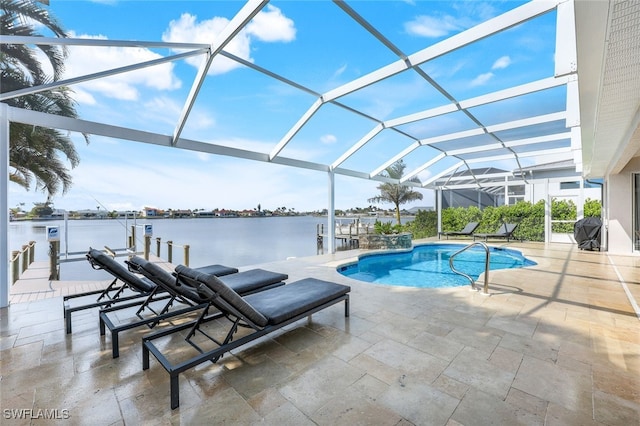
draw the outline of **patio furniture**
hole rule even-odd
[[[511,239],[513,233],[519,224],[516,223],[503,223],[495,233],[482,233],[478,234],[474,233],[473,236],[473,240],[475,241],[477,236],[479,238],[484,238],[485,242],[490,238],[506,238],[507,242]]]
[[[107,328],[111,331],[112,358],[119,358],[119,333],[145,325],[152,328],[161,322],[208,307],[210,302],[207,297],[201,297],[197,290],[197,284],[190,280],[171,273],[157,264],[146,260],[137,255],[125,262],[131,271],[142,275],[169,295],[169,299],[162,308],[157,311],[150,306],[151,301],[136,301],[103,309],[99,312],[100,324],[100,335],[105,335]],[[222,276],[221,280],[240,294],[244,295],[283,285],[289,275],[260,269],[254,269]],[[143,317],[139,308],[132,321],[115,323],[110,317],[110,313],[140,305],[149,308],[153,315]],[[182,308],[171,310],[175,302],[181,303]],[[195,271],[206,276],[215,276],[211,274],[204,274],[201,269],[196,268]]]
[[[453,231],[441,232],[437,235],[440,240],[440,236],[443,235],[447,236],[448,240],[449,236],[472,236],[472,235],[478,227],[479,226],[479,222],[469,222],[462,230],[458,231]]]
[[[72,330],[72,313],[79,311],[96,308],[107,308],[117,304],[137,300],[140,307],[138,315],[154,301],[170,298],[168,294],[162,294],[164,290],[157,288],[156,284],[146,278],[133,274],[122,264],[109,255],[91,247],[85,256],[94,270],[104,270],[114,277],[112,282],[104,289],[63,296],[63,313],[65,320],[66,333],[70,334]],[[239,270],[236,268],[215,264],[197,268],[197,270],[210,274],[221,275],[233,274]],[[83,303],[77,301],[91,296],[98,296],[91,302]]]
[[[143,298],[155,297],[157,290],[156,285],[145,278],[142,278],[128,271],[126,267],[107,254],[91,247],[86,256],[93,269],[100,270],[104,270],[114,277],[112,282],[104,289],[63,296],[63,313],[65,321],[67,334],[72,333],[72,313],[83,310],[101,307],[105,308],[117,303]],[[97,297],[93,302],[76,305],[72,303],[77,299],[84,298],[97,295]],[[167,298],[166,294],[158,297]]]
[[[199,283],[198,291],[201,296],[211,301],[211,307],[217,308],[230,323],[229,328],[220,329],[220,324],[216,322],[213,330],[205,330],[203,326],[212,317],[208,315],[208,309],[204,309],[196,321],[161,330],[143,337],[143,370],[149,369],[149,353],[156,358],[170,375],[171,409],[179,407],[179,374],[207,361],[216,362],[226,353],[292,323],[337,303],[345,300],[345,317],[349,317],[349,286],[312,278],[308,278],[286,285],[245,296],[240,295],[216,277],[205,275],[179,264],[175,271],[179,278],[185,277]],[[197,350],[198,354],[188,359],[173,363],[163,353],[163,349],[176,354],[177,349],[163,338],[188,330],[184,340]],[[248,330],[248,334],[244,334],[233,340],[240,328]],[[217,331],[225,335],[220,341],[211,336]],[[203,343],[212,342],[213,349],[202,348]],[[159,339],[163,340],[158,346],[154,342]]]

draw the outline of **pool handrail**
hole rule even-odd
[[[488,288],[489,269],[490,261],[490,250],[487,244],[483,242],[473,242],[464,247],[457,251],[449,257],[449,265],[452,271],[457,274],[465,277],[470,280],[472,290],[477,290],[474,279],[466,273],[456,270],[453,264],[454,257],[472,247],[478,245],[483,247],[486,253],[485,260],[484,284],[483,293],[485,295],[489,295]]]

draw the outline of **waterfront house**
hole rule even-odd
[[[351,318],[339,310],[328,310],[252,347],[238,349],[215,365],[203,365],[179,383],[184,405],[169,411],[166,373],[156,363],[146,373],[140,370],[140,334],[130,334],[119,360],[112,360],[97,329],[95,314],[83,317],[72,336],[65,335],[59,297],[9,305],[9,271],[0,276],[2,344],[2,406],[19,410],[60,410],[77,423],[114,424],[164,423],[305,424],[495,424],[632,425],[640,418],[638,319],[638,247],[634,242],[640,222],[640,2],[619,0],[499,2],[506,10],[486,18],[478,12],[471,27],[457,27],[451,36],[396,42],[400,34],[428,19],[433,2],[220,2],[227,10],[224,31],[209,39],[169,43],[135,36],[147,26],[127,26],[132,41],[107,34],[105,38],[50,38],[46,42],[70,47],[146,49],[156,59],[110,64],[110,69],[52,83],[68,87],[124,72],[145,70],[156,63],[185,65],[187,56],[202,58],[186,87],[184,103],[168,130],[140,117],[129,129],[101,119],[77,120],[0,104],[0,150],[8,153],[9,123],[14,122],[222,156],[295,168],[318,174],[327,182],[329,255],[306,259],[291,259],[262,266],[287,273],[291,280],[312,276],[353,285]],[[350,281],[336,272],[336,263],[348,261],[354,253],[333,252],[336,177],[399,183],[380,174],[401,157],[411,164],[407,178],[426,172],[421,184],[402,181],[421,190],[455,190],[455,184],[439,185],[437,180],[507,159],[523,170],[524,160],[541,156],[571,160],[580,180],[603,179],[604,253],[579,251],[571,244],[509,243],[539,261],[539,267],[491,274],[492,297],[457,289],[405,289]],[[300,95],[274,114],[287,116],[289,127],[270,130],[271,148],[238,138],[230,146],[189,130],[191,111],[198,111],[200,98],[219,98],[221,111],[228,107],[232,97],[210,96],[229,76],[208,72],[217,59],[234,62],[248,82],[230,86],[239,94],[233,100],[246,98],[245,115],[237,118],[238,134],[273,117],[259,100],[280,101],[286,92]],[[253,17],[294,16],[303,6],[317,13],[295,40],[252,50],[251,57],[241,58],[226,49],[239,39],[246,42]],[[549,64],[542,74],[530,75],[532,61],[510,68],[486,46],[495,36],[504,56],[522,59],[525,47],[542,48],[536,60]],[[165,102],[154,104],[143,97],[124,101],[127,108],[169,117]],[[324,64],[331,59],[341,60],[322,83],[310,83],[308,63]],[[458,63],[472,64],[480,79],[462,82],[449,79],[455,72],[432,73],[433,67],[452,72]],[[339,120],[348,123],[347,131],[334,137],[341,143],[317,145]],[[268,54],[310,40],[314,42],[280,62]],[[0,205],[7,206],[7,163],[0,165]],[[158,19],[157,2],[135,2],[147,6],[146,21]],[[0,241],[8,234],[8,211],[0,209]],[[3,94],[4,99],[37,93],[51,86]],[[0,43],[35,43],[38,39],[1,37]],[[352,46],[352,54],[338,58],[333,46]],[[480,83],[495,78],[501,85],[485,92]],[[476,185],[498,185],[503,176]],[[465,119],[465,126],[449,126],[458,117]],[[219,2],[200,2],[214,9]],[[10,258],[4,245],[0,258]]]
[[[318,9],[317,14],[342,13],[349,25],[340,27],[341,35],[334,34],[335,39],[349,40],[359,46],[366,44],[371,50],[363,59],[368,71],[341,84],[331,80],[319,86],[329,88],[322,94],[302,83],[308,73],[292,65],[309,60],[288,55],[291,75],[286,77],[270,67],[267,57],[254,63],[238,57],[230,58],[224,48],[259,14],[269,9],[266,2],[238,3],[233,26],[213,51],[210,43],[185,43],[180,50],[186,55],[203,57],[198,73],[192,73],[194,90],[185,100],[184,113],[176,115],[175,128],[159,131],[142,119],[133,129],[91,120],[74,120],[0,103],[1,128],[8,136],[0,138],[1,149],[7,151],[9,122],[50,127],[67,132],[98,133],[103,137],[152,144],[296,168],[327,175],[327,225],[331,234],[335,217],[335,176],[384,182],[383,170],[401,158],[409,165],[408,174],[397,181],[422,190],[442,191],[458,189],[447,179],[462,171],[495,166],[496,162],[508,161],[524,180],[528,166],[539,158],[571,161],[580,178],[573,182],[602,180],[603,250],[636,255],[640,230],[640,87],[639,33],[637,2],[616,0],[590,1],[554,0],[500,4],[504,10],[475,23],[469,28],[457,28],[454,35],[436,40],[413,39],[415,45],[399,48],[367,19],[368,13],[339,3],[311,2],[304,7]],[[280,129],[270,152],[257,151],[251,144],[236,140],[233,147],[183,136],[195,121],[188,117],[201,92],[219,83],[220,75],[208,72],[217,54],[246,69],[247,84],[230,85],[245,102],[243,128],[258,115],[267,122],[266,111],[252,100],[272,97],[265,80],[284,85],[298,96],[288,129]],[[477,52],[485,52],[485,43],[493,43],[502,56],[484,66],[483,79],[460,84],[445,72],[436,79],[425,71],[429,66],[478,61]],[[540,44],[533,61],[543,65],[534,76],[524,62],[514,67],[512,59],[522,52],[510,42],[535,38]],[[151,65],[143,61],[135,64],[111,63],[112,69],[55,83],[62,86],[99,79],[114,73],[142,70]],[[345,143],[323,145],[324,155],[316,154],[314,143],[340,122],[347,133],[334,136]],[[402,97],[402,106],[391,117],[373,115],[367,106],[353,100],[364,99],[375,105],[396,105],[394,96]],[[47,42],[91,48],[109,47],[109,40],[77,39],[52,39]],[[298,52],[318,59],[328,47],[320,43]],[[42,88],[37,86],[27,90],[1,94],[4,100],[39,92]],[[484,189],[501,185],[505,177],[497,176],[491,181],[475,181],[477,187]],[[140,49],[158,49],[164,42],[138,40],[133,44]],[[386,16],[387,2],[376,2],[372,16]],[[406,81],[414,81],[419,90],[431,95],[411,97],[415,90],[407,90]],[[7,232],[8,211],[0,212],[0,234]],[[323,40],[323,27],[304,29],[315,33],[314,40]],[[30,41],[3,36],[1,43],[28,43]],[[284,2],[281,12],[295,14],[295,5]],[[406,93],[385,88],[391,82],[398,82]],[[514,200],[527,196],[518,190],[507,196]],[[412,20],[409,14],[388,23],[401,26],[403,19]],[[169,55],[161,60],[171,63],[184,58]],[[330,112],[336,112],[329,123],[322,121]],[[138,108],[131,99],[126,101],[126,108]],[[482,83],[490,81],[497,83],[487,90]],[[411,5],[415,10],[426,6],[420,2]],[[335,250],[333,238],[329,238],[329,250]],[[423,174],[420,184],[410,179]],[[175,44],[167,45],[167,53],[177,48]],[[3,172],[2,189],[9,184]],[[354,114],[364,121],[354,124]],[[458,124],[445,125],[450,118]],[[479,55],[491,62],[491,55]],[[509,36],[518,31],[522,38]],[[6,202],[6,189],[0,192]],[[202,97],[215,102],[217,97]]]

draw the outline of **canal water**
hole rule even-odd
[[[156,236],[161,239],[161,257],[167,259],[167,241],[173,241],[173,263],[183,263],[183,245],[189,245],[189,265],[195,267],[216,263],[238,267],[282,260],[292,257],[312,256],[318,254],[316,235],[318,225],[327,223],[327,217],[301,216],[281,217],[162,219],[122,219],[68,220],[58,220],[9,222],[9,251],[18,250],[30,241],[36,241],[35,260],[48,261],[49,245],[46,234],[46,226],[59,226],[61,256],[65,259],[65,253],[86,252],[90,247],[102,249],[106,246],[113,249],[126,248],[132,225],[136,227],[136,244],[138,252],[143,250],[143,224],[152,224],[151,254],[156,254]],[[88,279],[104,279],[104,275],[92,270],[86,261],[61,263],[60,274],[61,280]],[[76,254],[68,258],[84,257]]]

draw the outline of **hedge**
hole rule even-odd
[[[518,227],[514,233],[514,239],[532,241],[544,241],[544,226],[545,204],[542,200],[534,204],[524,201],[509,206],[487,207],[482,210],[475,206],[446,208],[442,212],[442,231],[454,231],[461,230],[469,222],[481,222],[476,232],[483,233],[493,233],[504,223],[519,223]],[[437,236],[437,212],[420,210],[416,215],[414,220],[404,225],[404,230],[413,234],[413,238],[417,239]],[[554,220],[566,220],[570,223],[553,223],[553,232],[564,233],[572,233],[577,214],[576,204],[569,200],[554,200],[552,202],[552,216]],[[584,216],[601,217],[601,201],[588,199],[584,203]]]

